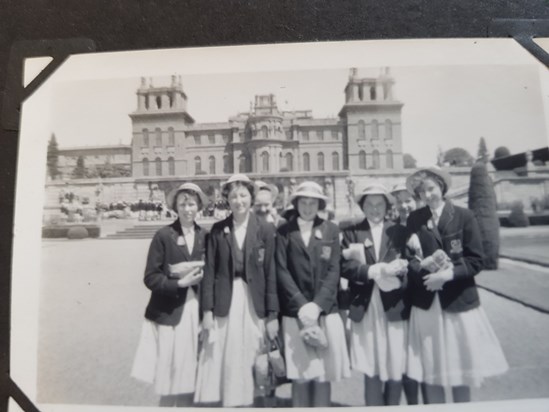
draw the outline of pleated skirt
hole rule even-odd
[[[443,311],[437,294],[430,308],[425,310],[416,307],[412,308],[409,327],[409,340],[407,370],[407,374],[410,378],[433,385],[454,386],[464,385],[477,387],[481,385],[484,378],[499,375],[505,373],[509,367],[498,339],[482,307],[478,307],[464,312],[452,313]]]
[[[262,351],[265,344],[265,325],[263,320],[258,317],[254,309],[251,295],[247,285],[241,278],[236,278],[233,283],[233,288],[231,304],[228,316],[214,318],[214,327],[209,333],[208,341],[204,342],[199,359],[197,378],[197,384],[194,403],[212,403],[221,402],[226,407],[253,405],[254,387],[253,366],[257,355]]]
[[[389,322],[386,317],[378,286],[374,285],[371,300],[363,319],[359,322],[351,322],[350,349],[351,365],[353,369],[371,377],[377,376],[383,381],[392,380],[401,381],[406,368],[407,338],[407,321],[402,320]]]
[[[177,327],[160,325],[146,319],[143,324],[136,354],[131,372],[131,376],[137,379],[154,385],[155,392],[160,395],[172,395],[193,393],[195,389],[198,349],[199,317],[199,307],[198,300],[193,290],[189,287],[181,319]]]

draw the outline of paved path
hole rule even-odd
[[[45,241],[43,246],[38,364],[38,398],[40,402],[61,403],[142,406],[157,406],[158,398],[149,387],[129,377],[148,294],[141,281],[149,240],[86,240],[81,241]],[[546,353],[549,340],[549,315],[481,289],[483,306],[501,342],[511,367],[510,371],[503,376],[487,380],[481,390],[473,391],[473,400],[498,400],[549,397],[549,358]],[[479,282],[487,285],[501,283],[509,286],[505,289],[520,297],[519,282],[512,285],[510,279],[522,279],[523,283],[538,282],[534,290],[546,288],[549,278],[543,275],[530,275],[525,268],[501,261],[501,270],[479,275]],[[356,373],[352,378],[334,385],[332,399],[336,405],[363,405],[362,378]],[[291,392],[289,385],[283,385],[276,394],[287,403]],[[534,299],[527,290],[524,297]]]

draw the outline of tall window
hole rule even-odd
[[[173,157],[169,157],[168,160],[168,174],[171,176],[175,175],[175,161]]]
[[[362,120],[361,119],[358,123],[358,135],[359,139],[364,139],[366,138],[365,129],[365,122]]]
[[[149,132],[146,128],[142,130],[143,134],[143,146],[149,147]]]
[[[199,174],[200,173],[202,169],[201,164],[201,158],[198,156],[196,156],[194,160],[195,164],[195,174]]]
[[[371,86],[370,89],[370,100],[376,100],[376,90],[375,86]]]
[[[260,138],[263,139],[267,139],[268,137],[268,129],[265,125],[261,127]]]
[[[158,176],[162,176],[162,162],[160,158],[156,158],[155,161],[156,175]]]
[[[393,154],[391,150],[387,150],[386,155],[386,167],[391,169],[394,167],[393,164]]]
[[[195,145],[200,145],[201,143],[201,136],[199,135],[194,135],[194,139]]]
[[[374,119],[371,124],[372,132],[372,139],[378,139],[379,137],[379,126],[378,121]]]
[[[359,168],[362,169],[366,169],[366,154],[364,150],[361,150],[358,155],[359,159]]]
[[[305,130],[302,133],[303,142],[304,141],[309,141],[309,131]]]
[[[224,154],[223,159],[223,173],[230,173],[229,168],[229,158],[228,154]]]
[[[391,120],[387,119],[386,121],[385,119],[385,139],[392,139],[393,137],[392,128],[392,124]]]
[[[331,131],[332,139],[333,140],[338,140],[338,132],[337,130],[333,130]]]
[[[156,137],[155,141],[155,145],[158,146],[162,146],[162,133],[160,128],[156,128],[155,131],[155,137]]]
[[[239,173],[245,173],[246,171],[246,158],[242,153],[239,157]]]
[[[303,156],[303,171],[310,171],[310,157],[308,153],[304,153]]]
[[[144,158],[142,162],[143,162],[143,175],[145,176],[149,176],[149,160],[146,158]]]
[[[380,155],[378,150],[374,150],[372,154],[372,158],[373,168],[375,169],[379,169],[380,167]]]
[[[210,145],[214,145],[215,143],[215,135],[213,134],[209,134],[208,136],[208,140]]]
[[[293,154],[289,152],[285,155],[285,157],[286,167],[288,171],[293,171]]]
[[[318,139],[319,141],[323,141],[324,139],[324,131],[322,130],[318,130],[317,133]]]
[[[168,128],[168,145],[171,146],[175,146],[175,140],[174,131],[173,127],[169,127],[171,128]]]
[[[262,172],[268,172],[269,170],[269,154],[265,151],[266,152],[262,152],[261,156]]]
[[[339,155],[338,153],[334,151],[332,154],[332,168],[334,171],[338,171],[339,169]]]
[[[213,175],[214,174],[216,173],[216,167],[215,158],[214,156],[210,156],[208,160],[209,166],[209,173]]]
[[[324,154],[321,152],[320,151],[317,155],[318,170],[320,171],[324,171]]]

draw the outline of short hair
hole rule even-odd
[[[198,206],[198,210],[202,210],[203,209],[205,205],[203,205],[201,198],[197,192],[193,190],[189,189],[183,189],[179,191],[178,191],[174,197],[172,206],[172,210],[177,211],[177,201],[180,195],[183,194],[186,196],[194,197],[196,201]]]
[[[252,200],[252,205],[255,200],[255,186],[252,182],[240,181],[235,181],[225,185],[222,190],[222,197],[227,201],[228,201],[229,195],[233,190],[239,187],[243,187],[247,189],[251,196]]]
[[[388,201],[387,196],[380,194],[379,194],[379,196],[382,196],[385,202],[386,207],[386,211],[389,211],[393,205]],[[366,195],[362,196],[358,204],[361,210],[365,209],[363,208],[365,200],[368,196],[372,196],[373,194],[368,195],[367,193]]]
[[[425,170],[417,173],[417,177],[418,183],[414,187],[414,193],[416,197],[420,199],[419,190],[423,185],[425,180],[428,179],[432,180],[440,187],[443,197],[446,195],[448,188],[444,180],[439,176],[429,171]]]
[[[325,200],[312,197],[311,198],[318,200],[319,204],[319,206],[318,210],[320,211],[325,209],[326,207],[326,202]],[[292,199],[291,203],[296,211],[298,210],[297,206],[299,198],[306,198],[310,196],[298,196],[293,199]]]

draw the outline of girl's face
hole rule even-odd
[[[198,204],[197,199],[193,196],[186,193],[180,193],[177,197],[176,203],[176,207],[179,218],[182,225],[191,225],[194,221],[198,212]]]
[[[419,195],[422,201],[432,209],[437,209],[444,201],[441,187],[432,179],[426,178],[421,185],[418,190]]]
[[[251,206],[252,198],[250,193],[246,187],[242,186],[237,186],[229,193],[228,200],[230,208],[233,214],[238,215],[243,215],[249,212]]]
[[[319,209],[319,200],[315,198],[305,197],[299,197],[297,201],[297,208],[299,215],[303,220],[308,221],[313,220],[316,216]]]
[[[406,220],[410,213],[416,209],[416,203],[412,195],[407,191],[403,190],[396,193],[395,198],[396,196],[396,207],[399,214],[402,219]]]
[[[367,195],[362,204],[363,213],[370,222],[377,224],[383,221],[387,211],[387,204],[384,195]]]

